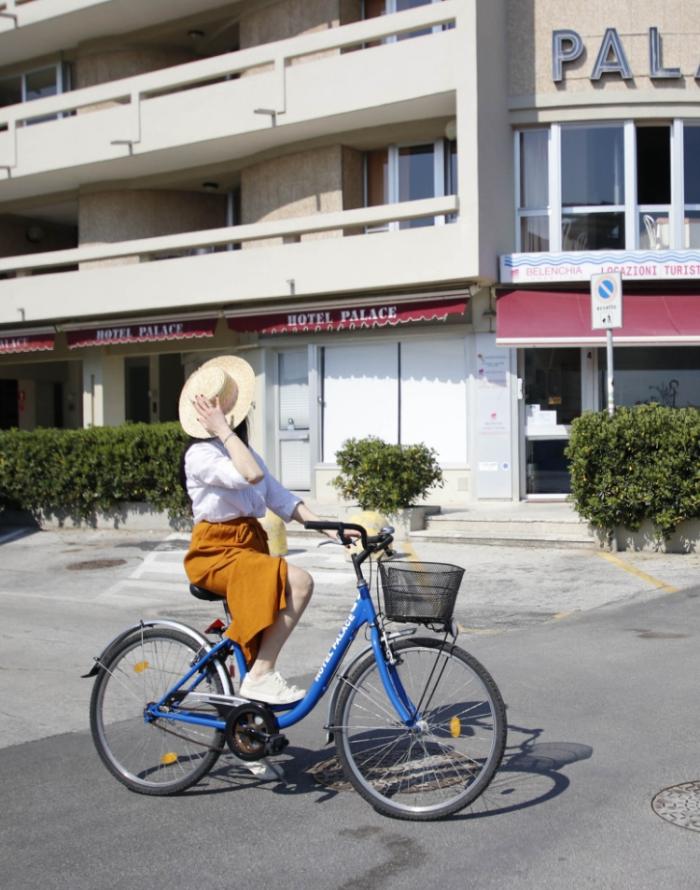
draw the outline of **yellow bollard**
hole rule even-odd
[[[383,527],[386,527],[389,523],[386,516],[376,511],[371,511],[367,510],[352,515],[346,518],[345,521],[363,526],[366,530],[369,536],[373,536],[379,533]],[[346,550],[346,559],[350,561],[352,553],[359,553],[362,549],[361,544],[359,541],[351,547]]]
[[[287,554],[288,550],[286,528],[283,520],[270,510],[267,510],[265,515],[261,521],[261,524],[268,536],[268,543],[270,555],[275,556],[283,556]]]

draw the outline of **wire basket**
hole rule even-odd
[[[457,595],[464,572],[463,568],[449,564],[418,562],[380,561],[379,567],[384,599],[384,615],[391,621],[428,624],[439,623],[446,624],[451,621]]]

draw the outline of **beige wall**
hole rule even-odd
[[[333,145],[268,160],[244,169],[241,175],[241,211],[243,224],[272,221],[332,212],[363,206],[362,153],[339,145]],[[338,236],[337,231],[304,235],[302,240]],[[253,247],[281,242],[280,238],[248,243],[243,247]]]
[[[182,191],[125,189],[82,193],[79,198],[79,237],[80,245],[111,243],[222,227],[226,225],[226,195]],[[139,258],[127,256],[117,259],[92,261],[79,264],[81,269],[103,266],[126,265],[140,262]]]
[[[98,41],[80,45],[72,65],[72,82],[73,90],[121,79],[191,61],[196,58],[194,52],[178,48],[129,45],[111,41]]]
[[[478,173],[475,184],[466,184],[478,189],[478,209],[479,270],[481,277],[498,278],[497,257],[513,249],[514,195],[512,133],[508,115],[506,66],[503,61],[507,53],[506,30],[506,11],[504,2],[481,3],[477,0],[475,7],[477,62],[477,115]],[[460,181],[460,196],[463,192],[463,185]],[[464,148],[460,141],[459,150]]]
[[[559,0],[508,0],[509,92],[512,97],[533,95],[548,96],[588,93],[595,102],[614,93],[618,101],[635,101],[635,95],[642,91],[654,91],[662,102],[669,90],[686,89],[688,101],[700,101],[700,86],[693,78],[700,62],[700,3],[682,0],[617,0],[613,3],[563,3]],[[605,31],[609,26],[617,29],[634,76],[634,82],[625,82],[617,75],[604,76],[597,84],[589,80]],[[565,81],[558,85],[552,81],[551,58],[552,31],[556,29],[572,29],[578,32],[585,45],[585,52],[578,61],[564,66]],[[662,37],[663,63],[665,67],[681,67],[684,80],[654,81],[649,76],[649,47],[648,28],[658,26]]]
[[[240,22],[240,45],[242,49],[334,27],[354,21],[359,20],[361,13],[361,0],[280,0],[280,2],[264,6],[260,9],[251,11],[243,15]]]
[[[184,191],[137,189],[109,190],[81,193],[79,200],[79,237],[81,245],[116,242],[221,227],[226,225],[226,197],[222,195]]]

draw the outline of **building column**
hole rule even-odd
[[[121,356],[94,355],[83,359],[83,427],[120,425],[125,422],[125,396],[124,361]]]
[[[33,379],[19,378],[17,382],[18,384],[18,428],[21,430],[32,430],[36,427],[37,421],[37,388],[36,383]]]
[[[151,424],[160,422],[160,379],[159,354],[149,355],[149,415]]]

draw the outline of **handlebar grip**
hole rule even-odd
[[[362,544],[364,550],[368,549],[368,541],[366,529],[359,524],[330,520],[310,520],[303,523],[306,529],[323,531],[328,530],[334,530],[338,532],[343,543],[347,544],[351,542],[345,538],[345,530],[359,531]]]

